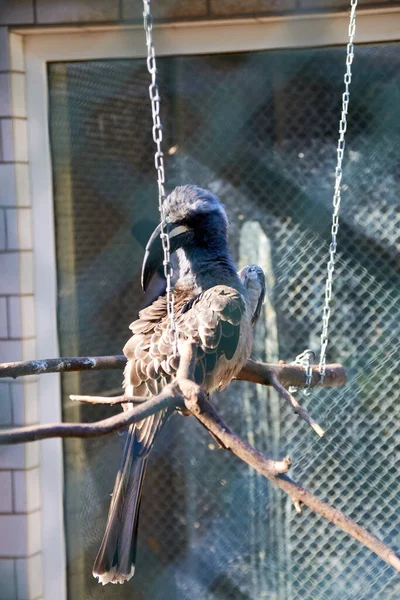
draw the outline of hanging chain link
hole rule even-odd
[[[335,172],[335,183],[333,201],[332,228],[331,229],[331,242],[329,248],[329,259],[327,265],[327,277],[325,287],[325,295],[322,319],[321,347],[319,363],[319,371],[322,385],[326,371],[326,352],[328,344],[328,335],[329,323],[331,312],[332,288],[337,248],[337,235],[339,227],[339,215],[341,199],[342,163],[344,155],[345,145],[345,135],[347,128],[347,119],[350,96],[349,90],[352,77],[351,67],[354,56],[354,46],[353,42],[355,34],[356,22],[356,14],[357,0],[351,0],[351,9],[349,27],[348,31],[349,41],[347,45],[346,68],[346,72],[344,76],[345,90],[342,96],[342,109],[339,127],[339,137],[337,149],[337,164]]]
[[[153,124],[152,132],[153,140],[156,145],[156,151],[154,157],[157,174],[159,208],[161,229],[160,236],[162,244],[164,257],[163,261],[164,273],[166,281],[167,312],[170,328],[169,332],[170,338],[170,342],[173,344],[175,356],[177,351],[177,333],[175,320],[174,297],[172,282],[173,270],[171,262],[169,237],[166,231],[166,225],[167,225],[163,203],[165,198],[165,192],[164,185],[165,181],[164,162],[164,156],[162,150],[162,142],[163,138],[160,114],[160,100],[159,89],[157,83],[157,74],[155,49],[152,37],[153,21],[152,15],[150,9],[150,0],[143,0],[143,9],[144,28],[146,36],[147,56],[147,68],[151,78],[151,83],[149,87],[149,95],[151,103]]]
[[[301,354],[297,355],[295,360],[290,364],[302,366],[305,372],[306,377],[304,393],[306,395],[308,395],[312,379],[312,362],[315,358],[315,352],[310,349],[305,349]],[[295,386],[291,386],[288,388],[290,393],[295,393],[299,388]]]
[[[339,227],[339,216],[341,197],[342,165],[345,147],[345,135],[347,128],[347,119],[350,96],[349,90],[352,77],[351,67],[354,57],[354,43],[357,0],[351,0],[351,8],[349,28],[349,41],[347,45],[346,66],[346,72],[344,78],[345,90],[342,96],[342,109],[339,127],[339,137],[337,151],[337,165],[335,171],[335,181],[331,235],[331,242],[329,248],[329,259],[327,265],[327,277],[325,287],[325,296],[322,320],[321,347],[319,366],[319,371],[322,384],[326,371],[326,352],[328,344],[328,334],[331,311],[332,289],[337,247],[337,235]],[[163,266],[166,279],[167,311],[170,324],[170,338],[176,353],[177,341],[177,335],[174,310],[174,296],[172,286],[172,278],[173,272],[170,255],[169,235],[165,232],[166,222],[163,204],[165,193],[164,185],[165,179],[163,153],[161,149],[162,137],[162,126],[160,116],[160,97],[156,77],[157,72],[155,50],[152,38],[153,21],[150,9],[150,0],[143,0],[143,7],[144,27],[146,35],[147,55],[147,66],[151,79],[149,94],[152,108],[153,126],[153,139],[157,148],[155,155],[155,164],[157,175],[161,229],[160,235],[164,254]],[[306,350],[297,357],[295,363],[299,359],[305,368],[306,374],[306,383],[308,387],[311,380],[312,372],[310,351]]]

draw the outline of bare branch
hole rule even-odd
[[[322,428],[308,413],[299,403],[296,398],[285,389],[278,379],[277,370],[281,372],[281,377],[285,370],[283,365],[268,365],[249,360],[246,366],[243,370],[248,377],[255,378],[262,383],[267,383],[275,388],[278,392],[302,419],[313,428],[320,437],[323,437],[325,432]],[[181,351],[180,365],[177,375],[177,380],[193,379],[195,365],[196,351],[196,347],[195,343],[188,341]],[[135,402],[134,399],[127,399],[124,395],[108,398],[93,396],[79,396],[75,395],[69,397],[73,400],[95,404],[108,404],[112,405],[120,403],[125,403],[130,401]],[[293,370],[296,374],[299,371],[304,380],[304,370],[295,365]],[[292,364],[285,368],[291,368]],[[335,368],[331,370],[335,373]],[[339,376],[335,379],[339,380]]]
[[[22,376],[49,373],[94,370],[118,369],[122,370],[126,364],[126,359],[122,354],[113,356],[91,357],[69,357],[0,364],[0,378],[9,377],[16,378]],[[245,366],[236,378],[265,385],[271,385],[271,378],[273,374],[284,387],[293,386],[300,387],[305,385],[305,375],[304,370],[301,366],[281,363],[277,364],[268,364],[251,360],[248,360]],[[329,364],[326,368],[326,375],[323,382],[323,387],[340,386],[347,380],[344,368],[338,364]],[[320,381],[317,365],[313,369],[312,386],[318,385]]]
[[[274,461],[264,456],[240,438],[229,429],[207,399],[204,391],[192,381],[185,379],[167,386],[160,394],[121,414],[98,422],[89,424],[79,423],[50,424],[0,431],[0,443],[17,443],[53,437],[92,437],[104,435],[126,427],[168,406],[186,407],[212,435],[222,447],[228,449],[288,494],[293,501],[297,511],[301,511],[301,504],[306,505],[319,514],[365,545],[400,572],[400,558],[386,545],[346,516],[340,511],[328,505],[294,482],[285,474],[290,467],[290,459],[287,457],[280,461]],[[189,345],[182,372],[189,375],[193,367],[193,354]],[[125,401],[138,400],[124,397]]]
[[[231,431],[214,408],[211,403],[207,400],[206,395],[202,389],[194,383],[186,380],[178,383],[184,394],[185,404],[189,411],[199,420],[201,424],[219,440],[223,447],[229,450],[244,460],[250,466],[254,466],[261,462],[269,477],[274,477],[280,473],[286,473],[292,464],[289,456],[280,461],[275,461],[267,458],[244,441]]]
[[[0,431],[0,444],[11,444],[27,442],[44,439],[58,437],[62,438],[77,437],[84,438],[104,436],[118,430],[124,429],[131,424],[139,421],[169,406],[176,407],[184,407],[182,396],[173,384],[169,384],[164,388],[160,394],[118,415],[99,421],[91,423],[65,423],[47,424],[23,427],[14,429],[5,429]]]
[[[117,355],[113,356],[91,357],[70,357],[46,359],[21,362],[13,362],[0,364],[0,378],[9,377],[16,378],[21,376],[63,372],[94,370],[108,370],[123,369],[126,364],[126,357],[122,355]]]
[[[136,404],[141,404],[145,401],[143,397],[132,397],[128,396],[124,395],[112,396],[100,396],[78,395],[70,395],[69,398],[73,401],[92,404],[110,405],[110,406],[129,403]]]
[[[272,376],[276,376],[277,380],[285,387],[293,386],[298,387],[305,386],[305,372],[302,366],[280,362],[279,364],[269,364],[249,359],[243,369],[236,377],[237,380],[243,380],[264,385],[272,385],[271,380]],[[346,375],[344,367],[338,363],[333,363],[326,366],[326,375],[322,385],[325,387],[334,387],[344,385],[346,381]],[[318,366],[314,366],[312,372],[311,387],[321,384]]]
[[[312,427],[320,437],[324,437],[325,433],[321,426],[317,423],[299,403],[295,397],[291,394],[285,388],[278,380],[274,373],[271,377],[271,384],[278,393],[287,401],[288,405],[292,407],[295,413],[299,415],[302,419]]]
[[[196,364],[197,346],[193,341],[189,341],[185,342],[181,349],[179,365],[178,371],[176,376],[177,380],[182,380],[186,379],[194,381],[194,373]]]
[[[279,463],[267,459],[260,453],[230,430],[215,410],[207,400],[204,393],[200,390],[197,394],[192,393],[185,400],[185,405],[204,426],[211,431],[221,441],[221,445],[228,449],[247,464],[255,469],[290,496],[294,503],[297,512],[301,512],[301,504],[305,505],[331,522],[374,552],[387,563],[400,572],[400,558],[396,553],[377,538],[352,520],[339,510],[330,506],[296,483],[284,474],[279,474],[279,468],[283,467],[284,460]]]

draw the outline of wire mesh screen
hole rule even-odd
[[[291,360],[306,347],[318,350],[330,225],[338,122],[340,111],[345,54],[344,48],[320,49],[159,58],[168,188],[191,182],[214,191],[226,205],[231,225],[230,246],[239,267],[256,254],[268,274],[268,302],[256,335],[254,357],[265,360]],[[150,458],[142,504],[136,576],[126,585],[101,588],[91,576],[91,567],[103,534],[110,496],[124,441],[124,434],[98,440],[70,441],[65,444],[65,499],[69,598],[279,600],[388,600],[400,597],[399,583],[390,567],[333,526],[307,510],[298,517],[288,499],[234,457],[220,451],[193,419],[175,416],[162,433]],[[398,430],[398,342],[400,335],[399,270],[399,153],[400,57],[398,44],[357,47],[353,78],[338,255],[328,360],[345,364],[349,381],[343,388],[319,389],[301,400],[328,432],[322,441],[296,418],[271,391],[237,381],[214,399],[230,427],[262,451],[275,458],[290,454],[293,460],[293,478],[355,519],[395,548],[400,543],[399,460],[395,437]],[[119,353],[129,335],[128,326],[146,300],[138,287],[144,242],[158,219],[146,65],[141,59],[49,65],[50,121],[53,155],[59,295],[59,333],[62,354],[91,355]],[[117,393],[121,384],[121,373],[100,372],[63,375],[64,419],[96,419],[110,414],[109,408],[72,405],[68,393]]]

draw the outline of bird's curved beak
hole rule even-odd
[[[145,253],[142,266],[141,281],[142,290],[145,291],[157,269],[163,264],[164,256],[162,242],[160,237],[161,229],[160,223],[153,232],[149,239],[145,249]],[[163,231],[168,234],[170,246],[170,255],[184,244],[192,235],[192,230],[188,227],[181,224],[167,223]]]

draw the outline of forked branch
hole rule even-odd
[[[289,457],[276,461],[264,456],[230,430],[208,400],[203,390],[193,382],[194,346],[189,344],[181,355],[181,362],[176,381],[164,388],[160,394],[143,402],[142,398],[120,396],[115,398],[91,397],[77,397],[111,404],[125,402],[130,402],[137,405],[116,416],[94,423],[71,423],[49,424],[0,431],[0,443],[18,443],[53,437],[92,437],[104,435],[124,428],[151,415],[168,406],[184,409],[195,416],[219,444],[223,448],[230,451],[281,489],[291,498],[297,511],[301,511],[301,505],[304,504],[362,543],[390,565],[400,572],[400,557],[381,541],[349,518],[345,514],[322,501],[293,481],[286,474],[291,464]],[[25,363],[17,365],[0,366],[0,376],[16,376],[38,373],[107,368],[122,368],[125,363],[124,357],[97,357],[78,359],[54,359],[50,361],[33,361],[34,365]],[[297,412],[301,411],[295,400],[282,385],[301,385],[304,381],[304,374],[301,369],[292,365],[268,365],[249,361],[240,374],[238,378],[263,384],[272,385],[291,405]],[[338,385],[344,382],[344,369],[338,365],[329,365],[325,384]],[[314,384],[319,376],[315,373]]]
[[[281,471],[274,472],[274,465],[260,453],[230,430],[224,423],[221,418],[206,398],[204,393],[200,390],[199,394],[191,394],[185,401],[186,406],[207,429],[212,432],[215,437],[220,440],[222,446],[228,449],[246,463],[255,469],[286,493],[293,501],[298,513],[302,503],[338,527],[370,549],[386,562],[400,572],[400,558],[394,551],[365,529],[348,517],[341,511],[324,502],[295,482]],[[275,462],[275,465],[288,461],[288,467],[291,460],[287,458],[282,461]]]
[[[181,394],[174,384],[169,384],[158,395],[143,402],[143,399],[132,408],[122,413],[97,422],[87,423],[53,423],[0,430],[0,445],[22,443],[56,437],[65,438],[75,437],[82,438],[100,437],[125,428],[132,424],[152,415],[169,406],[184,409],[184,402]],[[132,398],[133,404],[138,399]]]
[[[304,369],[298,365],[281,363],[277,364],[269,364],[248,360],[236,379],[273,386],[301,418],[312,427],[320,437],[324,436],[324,431],[290,393],[284,388],[288,386],[303,386],[305,382]],[[116,356],[90,357],[70,357],[55,359],[46,359],[31,361],[0,364],[0,377],[15,377],[60,372],[112,369],[123,369],[126,363],[126,358],[120,354]],[[338,364],[331,364],[326,366],[326,374],[323,382],[323,386],[334,386],[343,385],[346,379],[344,368]],[[131,402],[135,403],[135,399],[121,395],[109,398],[100,396],[71,396],[71,399],[94,404],[117,404]],[[89,431],[88,426],[79,427],[76,423],[74,428],[67,429],[58,427],[58,431],[62,432],[66,435],[75,430],[77,434]],[[311,386],[319,385],[320,381],[318,367],[313,367]],[[96,431],[102,431],[101,427],[97,427]],[[109,433],[107,424],[105,433]],[[143,399],[139,398],[138,403]],[[40,434],[44,434],[44,429]]]

